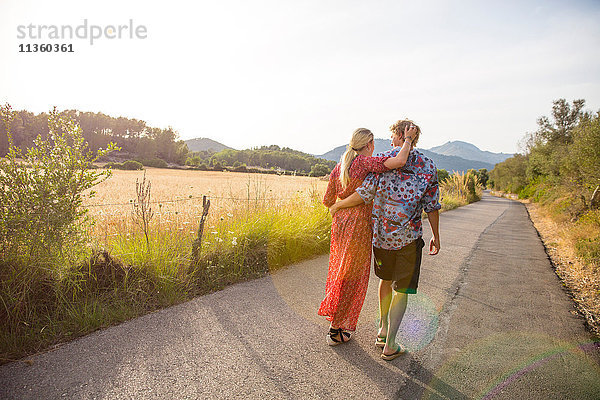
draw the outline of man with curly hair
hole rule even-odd
[[[370,173],[352,195],[334,204],[330,209],[332,215],[341,208],[346,208],[373,201],[372,221],[373,235],[372,240],[375,263],[375,274],[380,278],[379,291],[379,303],[380,321],[379,330],[375,344],[382,349],[381,359],[391,360],[404,353],[405,349],[401,345],[396,343],[396,336],[407,306],[408,294],[416,294],[419,279],[422,250],[425,244],[422,238],[422,212],[426,211],[433,236],[429,244],[429,254],[434,255],[438,253],[440,248],[439,221],[439,189],[436,166],[433,161],[414,148],[422,130],[410,120],[406,119],[398,121],[390,127],[393,149],[381,153],[382,156],[395,156],[405,142],[411,139],[403,137],[406,127],[417,129],[417,134],[412,141],[408,160],[403,168],[380,173]]]

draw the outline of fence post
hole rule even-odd
[[[599,207],[600,205],[600,185],[596,187],[591,197],[590,202],[590,209],[595,209]]]
[[[203,212],[200,221],[197,238],[194,241],[192,247],[192,257],[193,263],[197,263],[199,261],[200,253],[202,245],[202,238],[203,234],[204,226],[209,210],[210,205],[210,201],[204,194],[203,199]]]

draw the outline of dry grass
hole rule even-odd
[[[166,230],[178,229],[187,234],[193,235],[202,211],[202,195],[208,195],[211,201],[208,225],[212,226],[223,220],[267,206],[281,206],[300,201],[308,201],[314,192],[323,193],[328,183],[320,178],[225,172],[178,170],[146,168],[146,179],[151,182],[151,194],[152,208],[155,213],[154,223]],[[144,171],[130,171],[114,170],[110,179],[94,187],[95,196],[87,199],[85,205],[89,206],[90,214],[96,222],[93,235],[105,242],[109,237],[132,229],[131,222],[132,203],[135,196],[135,179],[142,180]]]
[[[440,187],[442,211],[446,211],[472,203],[480,200],[483,192],[483,188],[474,174],[470,172],[464,173],[460,173],[456,172],[444,181],[440,183]]]
[[[596,224],[585,223],[574,223],[564,218],[558,218],[546,207],[537,203],[529,203],[527,207],[532,220],[541,237],[548,252],[555,266],[557,274],[571,293],[580,311],[585,317],[591,329],[596,335],[600,336],[600,266],[579,257],[576,245],[580,240],[600,237],[600,226]]]
[[[326,188],[327,182],[318,178],[283,175],[256,174],[240,173],[146,168],[146,178],[151,181],[154,200],[171,200],[184,199],[190,196],[196,197],[208,194],[213,196],[246,198],[250,189],[250,196],[266,194],[271,198],[290,197],[298,191],[308,190],[315,184],[322,188]],[[114,170],[112,177],[94,188],[98,193],[95,198],[91,199],[89,204],[104,203],[128,203],[135,195],[135,180],[143,178],[143,171],[132,171]]]

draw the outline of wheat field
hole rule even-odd
[[[94,196],[89,198],[90,191],[86,192],[84,206],[88,207],[90,216],[95,220],[95,235],[100,237],[114,235],[130,229],[133,204],[136,199],[136,181],[141,182],[145,176],[151,187],[151,204],[155,223],[160,224],[167,229],[190,227],[186,232],[191,234],[202,213],[202,196],[206,195],[211,201],[209,216],[209,223],[262,207],[267,206],[271,208],[309,200],[316,196],[322,196],[327,186],[327,181],[319,178],[298,176],[225,172],[146,168],[146,171],[130,171],[114,170],[111,177],[93,188]]]

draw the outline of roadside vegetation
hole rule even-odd
[[[14,144],[10,130],[15,114],[8,105],[1,108],[7,135],[8,148],[6,157],[0,161],[0,363],[7,362],[116,323],[220,289],[230,284],[263,276],[282,267],[329,251],[331,220],[328,211],[321,203],[325,182],[305,177],[274,176],[270,178],[290,187],[283,197],[281,188],[276,189],[278,196],[258,180],[235,181],[236,191],[232,188],[215,193],[207,189],[205,199],[190,186],[191,181],[175,177],[176,170],[164,170],[166,185],[158,192],[144,172],[115,170],[114,174],[130,178],[137,173],[136,183],[125,189],[112,183],[112,170],[92,168],[94,161],[119,149],[113,142],[93,153],[89,151],[81,127],[70,117],[55,110],[48,114],[48,133],[39,136],[24,153]],[[475,172],[445,176],[442,191],[444,210],[478,200],[481,195],[481,185]],[[161,201],[176,187],[174,179],[191,191],[169,201]]]
[[[554,100],[551,117],[539,117],[538,130],[524,137],[524,152],[498,164],[490,173],[491,186],[498,191],[517,194],[519,198],[531,200],[530,213],[556,265],[556,271],[573,295],[593,331],[600,335],[600,112],[593,113],[584,111],[585,100],[576,100],[570,104],[565,99]]]
[[[442,210],[445,211],[469,204],[480,200],[485,186],[487,182],[487,169],[480,169],[479,171],[469,170],[466,173],[462,172],[456,172],[451,175],[443,174],[439,174],[441,198]]]

